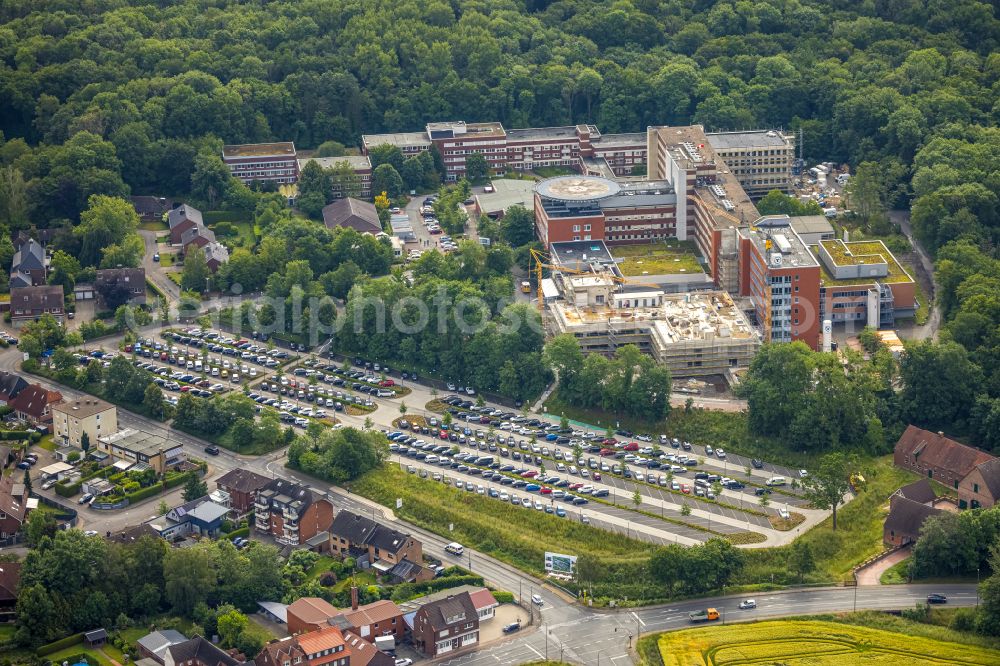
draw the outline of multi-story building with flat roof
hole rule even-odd
[[[325,170],[331,170],[336,168],[340,165],[346,163],[352,172],[354,182],[348,183],[341,183],[337,178],[333,179],[332,188],[334,198],[343,198],[349,196],[366,200],[371,200],[373,196],[371,179],[372,175],[372,165],[368,155],[350,155],[346,156],[320,158],[312,157],[298,160],[298,168],[300,173],[307,163],[311,161],[316,163]]]
[[[97,450],[109,454],[115,459],[132,463],[136,466],[152,468],[160,475],[170,467],[186,460],[181,441],[172,442],[162,436],[131,429],[126,429],[118,432],[102,436],[97,439]]]
[[[294,142],[280,142],[278,143],[234,145],[227,145],[223,147],[222,155],[224,163],[228,166],[232,175],[247,184],[254,181],[269,182],[280,184],[295,183],[299,174]]]
[[[53,421],[53,431],[59,443],[80,448],[82,435],[86,433],[91,444],[96,444],[100,437],[118,432],[117,408],[113,405],[97,398],[88,396],[83,398],[63,402],[52,407]]]
[[[876,328],[894,326],[896,316],[911,316],[916,308],[916,286],[914,281],[881,240],[846,242],[836,239],[820,240],[813,250],[820,260],[821,274],[820,309],[824,318],[834,323],[851,322]]]
[[[739,294],[750,298],[754,305],[757,322],[768,342],[787,342],[802,340],[815,349],[819,346],[822,315],[820,311],[820,264],[791,226],[788,216],[766,216],[755,221],[752,226],[739,228],[740,256]]]
[[[733,132],[712,132],[705,135],[717,154],[728,166],[748,194],[759,197],[772,190],[790,192],[792,177],[792,168],[795,157],[795,136],[775,130],[754,130]]]

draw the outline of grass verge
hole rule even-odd
[[[713,665],[755,663],[806,664],[813,666],[846,666],[866,664],[906,664],[937,663],[960,664],[991,664],[1000,662],[1000,651],[956,641],[965,636],[959,635],[943,638],[914,634],[902,625],[891,625],[892,629],[812,619],[771,621],[691,629],[661,634],[658,641],[659,652],[664,666],[699,664]]]
[[[599,562],[604,576],[592,586],[595,597],[647,599],[659,593],[658,586],[649,578],[647,563],[655,546],[622,535],[610,533],[570,519],[524,509],[407,474],[394,465],[387,465],[365,475],[352,484],[352,490],[381,504],[395,507],[397,497],[402,499],[402,508],[393,510],[402,518],[428,530],[464,544],[535,575],[544,576],[544,553],[548,551],[590,556]]]
[[[912,559],[908,558],[893,565],[880,576],[880,584],[885,585],[905,584],[909,582],[909,566]]]

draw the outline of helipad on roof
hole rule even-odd
[[[619,184],[609,179],[595,176],[581,176],[574,175],[551,178],[541,181],[534,190],[543,197],[560,201],[595,201],[616,195],[622,190]]]

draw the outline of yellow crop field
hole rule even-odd
[[[709,627],[665,633],[659,638],[658,645],[665,666],[740,666],[750,664],[792,666],[915,666],[937,664],[986,666],[1000,664],[1000,651],[880,630],[821,621],[802,621],[788,620]]]

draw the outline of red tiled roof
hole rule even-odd
[[[402,615],[401,611],[395,603],[389,600],[380,600],[360,607],[355,611],[348,609],[341,611],[351,626],[356,627],[360,627],[373,624],[391,619]]]
[[[498,606],[499,604],[487,588],[483,588],[470,594],[470,597],[477,610]]]
[[[341,645],[345,645],[345,641],[339,628],[330,626],[317,630],[301,634],[297,637],[297,641],[300,648],[306,655],[316,654],[325,650],[330,650]]]
[[[959,478],[963,478],[979,465],[994,458],[992,455],[948,438],[939,433],[935,433],[910,425],[904,432],[895,446],[895,452],[918,458],[922,466],[949,470]]]
[[[319,624],[338,614],[338,610],[322,598],[312,597],[304,597],[297,600],[288,606],[287,611],[289,615],[294,615],[304,622],[311,624]]]

